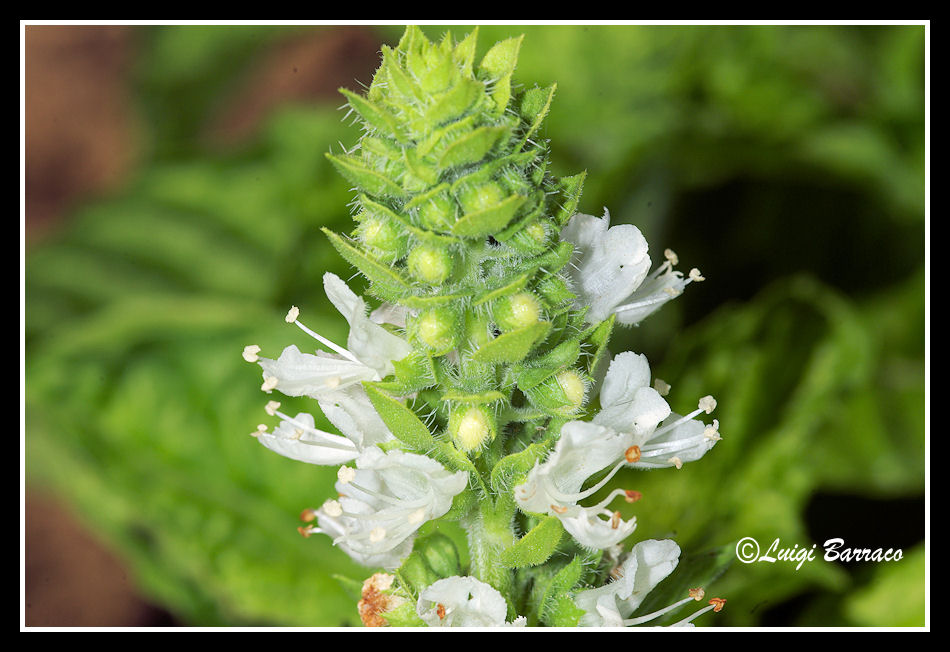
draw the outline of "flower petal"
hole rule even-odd
[[[575,245],[575,253],[572,266],[569,270],[580,306],[591,306],[587,319],[595,323],[609,317],[617,305],[625,300],[637,289],[647,276],[651,263],[646,240],[636,226],[626,224],[609,227],[609,213],[606,209],[603,219],[583,214],[575,214],[561,232],[561,238]]]

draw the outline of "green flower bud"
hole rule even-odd
[[[410,274],[415,278],[425,283],[436,286],[441,285],[451,276],[454,268],[454,260],[450,253],[443,249],[424,244],[416,247],[410,252],[407,263]]]
[[[467,453],[476,452],[493,440],[496,433],[495,420],[490,410],[480,405],[463,405],[454,409],[450,416],[448,430],[454,443],[463,451]]]
[[[541,221],[533,221],[527,225],[512,237],[508,244],[513,249],[522,253],[535,254],[543,252],[548,249],[548,232],[545,223]]]
[[[408,235],[391,220],[379,216],[363,214],[360,219],[357,229],[357,235],[360,241],[385,261],[391,263],[405,256],[408,246]]]
[[[441,578],[455,576],[460,574],[460,561],[458,552],[454,543],[450,538],[443,534],[436,532],[417,540],[415,548],[421,553],[429,567]]]
[[[426,562],[425,556],[419,550],[414,550],[401,564],[399,571],[402,580],[406,582],[413,591],[418,592],[441,578]]]
[[[493,340],[491,321],[487,315],[481,315],[471,312],[466,313],[465,332],[468,341],[474,350],[482,346]]]
[[[574,300],[575,296],[568,286],[565,280],[561,276],[551,275],[541,280],[536,286],[536,290],[544,302],[551,308],[560,307],[566,304],[570,304]]]
[[[537,407],[560,416],[570,416],[578,412],[584,405],[586,396],[587,384],[583,376],[577,371],[573,369],[566,369],[547,379],[539,385],[528,390],[525,393],[531,403]]]
[[[491,207],[502,201],[507,195],[500,185],[494,182],[489,182],[484,184],[474,185],[469,185],[462,188],[457,195],[459,202],[465,213],[471,213]]]
[[[435,355],[444,355],[456,347],[459,329],[459,314],[453,308],[441,307],[422,312],[410,323],[410,333]]]
[[[503,297],[495,302],[492,313],[496,324],[500,330],[506,332],[528,327],[540,321],[541,314],[541,305],[537,298],[529,292],[521,292],[510,296]]]
[[[419,220],[424,227],[438,231],[448,231],[457,220],[458,210],[458,206],[454,200],[448,197],[440,195],[432,198],[420,205],[417,215]]]

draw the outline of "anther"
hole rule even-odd
[[[690,280],[697,282],[705,281],[705,277],[701,275],[700,269],[696,268],[692,268],[689,273]]]
[[[276,414],[276,410],[280,407],[280,403],[276,401],[270,400],[265,406],[265,410],[270,416],[274,416]]]
[[[654,389],[662,396],[667,396],[671,388],[669,384],[662,380],[657,377],[654,381]]]
[[[615,511],[611,518],[611,528],[615,530],[618,529],[621,522],[621,514],[619,511]]]
[[[683,464],[682,460],[678,457],[674,456],[670,458],[669,458],[668,462],[672,463],[677,469],[681,469],[683,465]]]
[[[337,474],[338,479],[341,483],[346,484],[350,482],[354,479],[356,475],[356,471],[352,468],[347,466],[341,466]]]
[[[412,525],[414,525],[424,520],[425,516],[425,508],[421,508],[411,513],[407,518],[407,522]]]
[[[712,598],[709,602],[710,605],[713,605],[713,611],[717,613],[722,610],[727,599],[717,598]]]
[[[326,514],[328,516],[335,518],[341,516],[343,512],[342,507],[340,503],[332,499],[325,501],[321,508]]]
[[[700,587],[689,589],[689,596],[697,601],[701,601],[705,597],[705,592],[703,588]]]
[[[568,507],[551,504],[550,507],[551,510],[559,514],[563,514],[567,512],[568,511]]]
[[[335,388],[339,386],[341,381],[341,377],[331,377],[326,379],[324,385],[329,388]]]
[[[630,447],[626,450],[624,454],[625,460],[629,463],[634,463],[638,462],[641,458],[642,453],[640,447],[636,445]]]
[[[271,376],[265,379],[261,386],[261,390],[269,393],[276,387],[279,381],[277,377]]]
[[[438,603],[436,609],[437,616],[441,620],[445,618],[446,614],[446,608],[442,603]]]
[[[722,439],[718,431],[719,427],[719,423],[717,419],[714,419],[712,424],[705,427],[704,433],[704,437],[711,440],[718,441]]]
[[[625,490],[625,500],[629,503],[633,503],[639,501],[642,497],[642,493],[638,491],[634,490]]]
[[[677,254],[671,249],[667,248],[664,252],[664,257],[669,261],[672,266],[676,266],[679,262]]]
[[[305,522],[311,522],[315,520],[317,515],[315,510],[311,508],[307,508],[302,511],[300,515],[300,519]]]
[[[373,543],[377,543],[381,541],[385,538],[386,534],[386,530],[381,527],[377,527],[370,531],[369,536],[369,540]]]
[[[257,345],[249,345],[244,347],[243,351],[242,356],[245,361],[253,363],[258,361],[259,357],[258,354],[261,350],[261,347]]]
[[[715,409],[717,405],[716,401],[711,395],[707,395],[699,400],[698,407],[704,411],[708,414],[712,413]]]
[[[288,323],[294,323],[299,316],[299,308],[295,306],[292,306],[285,317],[285,321]]]
[[[297,529],[298,533],[305,538],[309,538],[312,532],[311,528],[306,526],[299,526]]]
[[[266,424],[259,424],[254,432],[250,433],[250,436],[254,437],[258,437],[262,435],[266,434],[267,428]]]

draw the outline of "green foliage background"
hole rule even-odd
[[[551,140],[554,175],[589,171],[580,210],[639,225],[655,253],[673,246],[685,267],[696,266],[709,278],[636,329],[616,335],[611,348],[647,353],[656,375],[671,383],[673,410],[688,411],[697,396],[716,395],[724,440],[700,462],[678,471],[629,472],[616,482],[643,492],[645,499],[622,510],[640,520],[635,539],[675,536],[694,567],[715,554],[728,561],[735,541],[747,536],[806,547],[857,523],[881,545],[904,546],[905,559],[898,564],[730,564],[708,590],[729,599],[724,612],[700,618],[699,625],[924,625],[925,344],[924,27],[793,27],[481,26],[480,54],[498,39],[525,33],[515,80],[526,85],[559,84],[542,136]],[[121,194],[79,208],[63,232],[26,252],[26,466],[29,482],[57,492],[128,561],[142,590],[188,625],[359,625],[354,601],[334,574],[361,581],[367,574],[321,536],[305,540],[294,533],[300,510],[331,494],[336,469],[307,466],[271,454],[247,436],[264,418],[259,372],[241,360],[241,347],[253,342],[274,353],[289,343],[311,344],[281,319],[290,303],[306,308],[308,325],[338,342],[345,340],[345,323],[322,296],[322,272],[352,275],[318,229],[350,230],[350,192],[323,154],[357,139],[336,106],[284,106],[241,151],[223,152],[200,145],[199,132],[228,88],[263,50],[299,28],[145,27],[136,62],[136,97],[151,145],[147,162]],[[858,501],[826,522],[813,515],[841,495]],[[379,42],[396,43],[402,27],[378,28]],[[448,28],[425,26],[431,39]]]

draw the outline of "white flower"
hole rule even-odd
[[[280,417],[281,423],[271,434],[265,430],[254,433],[262,445],[286,457],[308,463],[322,465],[339,465],[355,459],[366,448],[394,439],[392,434],[379,416],[362,387],[357,385],[320,397],[319,404],[329,421],[342,432],[343,436],[328,433],[315,428],[314,417],[307,413],[299,413],[293,418],[277,410],[280,404],[273,400],[266,405],[268,413]]]
[[[674,570],[678,563],[680,550],[677,544],[671,540],[648,540],[636,544],[620,565],[610,573],[615,579],[604,586],[579,592],[574,597],[575,604],[585,611],[578,624],[583,627],[619,627],[644,624],[676,609],[689,602],[703,600],[706,594],[701,588],[691,589],[688,597],[651,613],[633,618],[632,615],[651,591]],[[726,600],[713,597],[708,606],[673,624],[674,627],[687,626],[691,620],[710,610],[720,611]]]
[[[628,436],[597,424],[579,421],[572,421],[562,425],[560,437],[554,449],[543,463],[536,463],[523,483],[514,488],[515,501],[526,512],[545,513],[557,516],[567,531],[581,544],[591,548],[603,549],[614,545],[631,534],[636,526],[635,518],[623,522],[618,512],[612,512],[605,507],[619,495],[630,499],[631,494],[623,490],[615,490],[597,504],[589,507],[581,507],[578,503],[601,489],[625,463],[624,456]],[[586,490],[580,490],[589,477],[612,465],[612,469],[604,478]]]
[[[675,253],[670,250],[665,251],[666,261],[650,274],[651,261],[646,240],[635,225],[624,224],[611,227],[609,213],[606,209],[603,219],[584,214],[575,214],[561,232],[561,239],[573,243],[575,251],[569,271],[577,298],[577,308],[590,307],[587,318],[591,323],[597,323],[616,313],[618,323],[629,325],[636,324],[657,310],[669,300],[679,295],[690,282],[705,280],[695,267],[686,277],[672,269],[678,261]]]
[[[510,623],[506,622],[507,612],[507,603],[502,594],[488,584],[469,576],[454,576],[439,580],[427,587],[420,593],[417,605],[417,614],[428,625],[434,627],[488,627],[525,626],[525,617],[519,617]]]
[[[719,441],[718,420],[711,425],[692,419],[703,412],[711,413],[715,406],[715,401],[710,395],[701,399],[696,410],[685,416],[672,413],[668,404],[656,389],[650,386],[650,370],[645,355],[625,352],[614,357],[603,382],[600,393],[601,411],[593,417],[593,422],[629,436],[625,440],[627,447],[636,447],[635,451],[627,455],[627,463],[634,468],[649,469],[675,466],[679,468],[684,463],[699,459]]]
[[[645,356],[625,351],[614,358],[604,378],[600,393],[602,409],[591,422],[573,421],[564,424],[554,449],[543,463],[536,463],[523,483],[514,488],[515,501],[523,511],[556,515],[566,530],[582,545],[597,549],[605,549],[620,542],[635,530],[636,519],[623,520],[618,512],[607,509],[607,505],[620,495],[630,502],[637,500],[636,492],[616,489],[594,506],[584,507],[578,504],[598,491],[625,465],[643,469],[676,466],[699,458],[718,441],[718,421],[712,427],[692,419],[698,414],[716,407],[712,397],[705,397],[696,411],[684,417],[672,414],[668,404],[650,384],[650,369]],[[604,469],[610,469],[604,477],[587,489],[581,490],[588,479]]]
[[[580,626],[623,626],[623,618],[628,618],[636,609],[651,590],[674,570],[678,562],[680,550],[677,544],[671,540],[646,540],[635,545],[622,563],[614,572],[617,578],[604,586],[579,592],[575,597],[575,604],[586,612],[579,622]]]
[[[293,307],[286,317],[287,322],[294,324],[332,350],[335,354],[319,351],[315,355],[303,353],[294,345],[286,347],[277,359],[259,358],[254,351],[244,350],[245,359],[256,362],[263,368],[264,392],[276,389],[289,396],[307,396],[318,399],[336,391],[361,382],[380,380],[394,371],[392,362],[401,359],[411,351],[409,343],[373,321],[366,313],[367,307],[362,298],[357,296],[338,276],[327,272],[324,276],[324,286],[327,296],[340,313],[345,317],[350,327],[346,348],[341,347],[303,325],[298,319],[299,310]]]
[[[356,469],[345,466],[340,468],[336,487],[340,499],[327,501],[315,514],[318,525],[305,530],[304,534],[323,533],[328,535],[356,561],[368,566],[396,568],[412,548],[412,536],[427,521],[444,515],[450,508],[454,497],[466,488],[469,475],[463,471],[450,473],[440,463],[425,456],[396,450],[385,452],[376,447],[368,447],[356,460]]]

